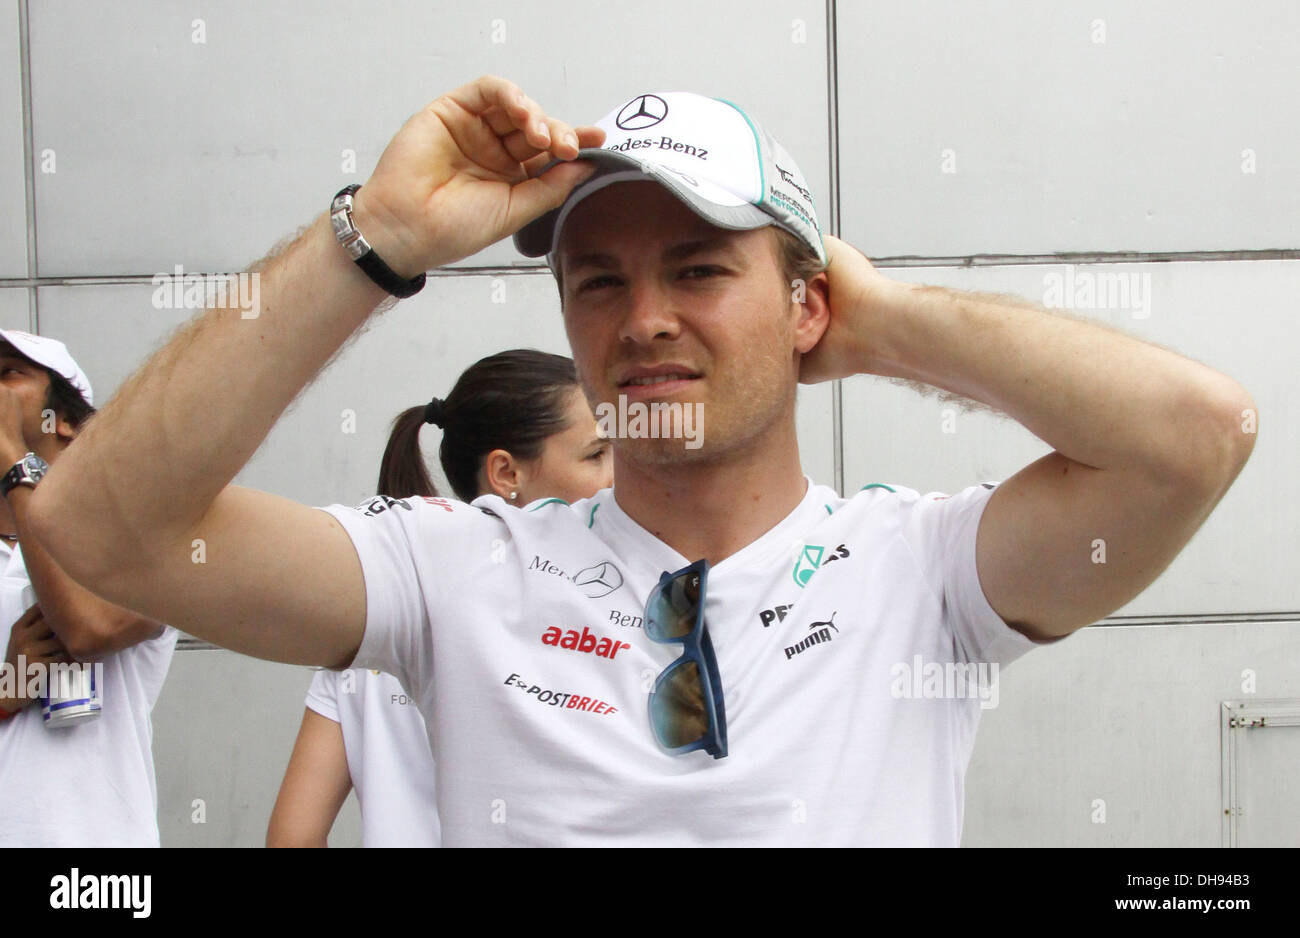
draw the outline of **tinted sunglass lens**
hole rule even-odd
[[[647,628],[657,637],[663,639],[677,639],[685,637],[694,629],[699,606],[700,586],[700,577],[697,572],[683,573],[658,589],[647,610]]]
[[[703,738],[708,730],[708,719],[700,673],[695,661],[685,660],[672,667],[659,685],[650,702],[651,717],[655,731],[662,745],[671,749],[691,744]]]

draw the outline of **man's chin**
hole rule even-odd
[[[678,466],[704,462],[712,458],[713,454],[708,446],[704,445],[702,440],[696,441],[685,439],[623,438],[616,441],[614,445],[621,458],[634,465],[655,466]]]

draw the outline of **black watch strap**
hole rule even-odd
[[[372,249],[354,262],[379,286],[396,297],[405,298],[417,293],[425,286],[426,274],[422,273],[408,281],[401,278]]]
[[[34,487],[48,469],[48,465],[33,453],[29,452],[21,459],[16,462],[0,479],[0,497],[4,497],[17,486],[24,484]]]
[[[331,221],[337,237],[359,268],[375,283],[390,294],[399,298],[406,298],[419,292],[425,285],[427,275],[423,272],[408,280],[401,277],[389,267],[369,245],[353,223],[351,217],[352,197],[361,185],[354,184],[346,187],[336,194],[331,204]]]
[[[0,496],[6,496],[15,487],[21,483],[23,478],[25,477],[21,470],[21,462],[11,467],[0,479]]]

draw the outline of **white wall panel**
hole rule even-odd
[[[0,5],[0,187],[6,194],[6,211],[0,214],[0,278],[27,277],[27,218],[25,208],[25,187],[19,21],[18,0],[4,0]]]
[[[265,844],[266,829],[303,715],[305,695],[311,680],[312,669],[270,663],[220,650],[177,651],[153,713],[155,774],[158,788],[158,816],[163,847],[259,847]],[[331,846],[360,846],[359,814],[354,794],[347,801],[330,838]]]
[[[1300,628],[1293,622],[1170,626],[1090,627],[1053,646],[1034,650],[1000,674],[998,706],[983,713],[968,774],[963,846],[1217,847],[1220,843],[1220,702],[1243,698],[1243,670],[1254,670],[1258,698],[1300,698]],[[1099,816],[1096,800],[1104,801],[1104,822],[1093,821]]]
[[[286,233],[324,210],[335,191],[350,182],[364,182],[387,142],[407,117],[431,99],[488,71],[508,76],[551,112],[573,123],[593,122],[626,98],[645,90],[693,90],[729,98],[752,110],[794,153],[823,204],[829,192],[824,4],[816,0],[701,3],[667,0],[653,8],[597,2],[458,4],[398,0],[368,6],[362,17],[353,2],[289,0],[268,4],[219,0],[194,9],[145,0],[129,0],[109,6],[50,0],[32,8],[36,147],[56,150],[58,171],[37,180],[41,275],[151,274],[183,263],[188,269],[240,270]],[[470,260],[477,265],[524,263],[507,241]],[[356,151],[356,172],[341,172],[343,150]],[[194,43],[196,17],[202,17],[205,43]]]
[[[1205,524],[1160,578],[1116,614],[1140,615],[1300,610],[1300,588],[1293,573],[1300,553],[1300,507],[1286,495],[1292,485],[1290,468],[1300,459],[1300,432],[1295,403],[1300,384],[1293,366],[1295,296],[1300,292],[1300,261],[1075,266],[1076,297],[1084,277],[1118,274],[1137,284],[1150,300],[1146,308],[1076,308],[1076,311],[1198,361],[1239,381],[1254,398],[1259,409],[1259,433],[1251,460]],[[978,482],[1004,480],[1053,448],[1010,419],[983,413],[956,413],[954,433],[944,433],[944,412],[957,406],[875,378],[857,377],[844,383],[846,488],[851,492],[870,482],[897,482],[920,491],[953,491]],[[893,279],[940,284],[961,289],[1015,294],[1042,303],[1052,276],[1069,283],[1067,266],[1024,266],[971,268],[906,268],[886,271]]]
[[[981,253],[1041,254],[1068,251],[1162,251],[1300,248],[1300,127],[1293,118],[1300,79],[1300,8],[1290,0],[1268,0],[1229,8],[1207,0],[1122,3],[1111,0],[964,2],[937,0],[901,4],[875,1],[838,3],[838,50],[843,231],[872,256],[954,256]],[[1254,173],[1243,172],[1246,150],[1253,152]],[[945,151],[951,151],[956,172],[944,172]]]
[[[30,331],[29,303],[29,290],[24,288],[0,288],[0,328],[7,329],[17,329],[23,331]]]

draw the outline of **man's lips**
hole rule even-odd
[[[703,376],[699,373],[686,367],[677,365],[667,365],[633,369],[625,373],[617,383],[618,391],[630,397],[645,397],[665,395],[682,390]]]

